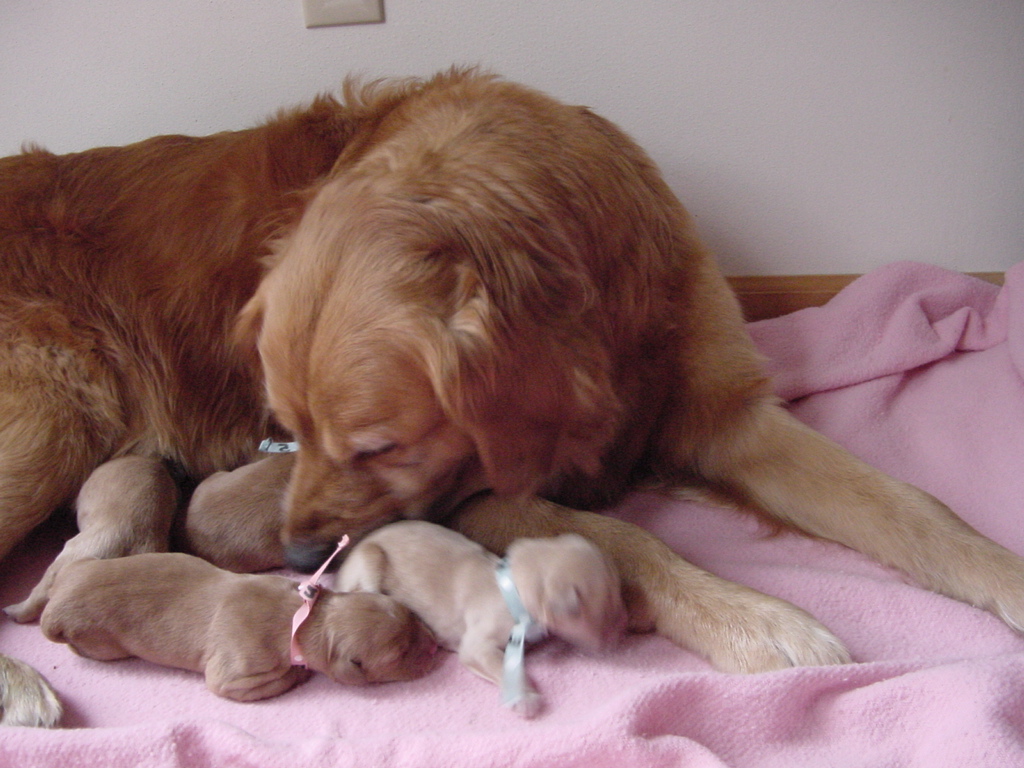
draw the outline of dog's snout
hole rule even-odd
[[[337,542],[292,542],[285,547],[285,559],[288,566],[300,573],[313,573],[332,555],[337,546]],[[329,566],[328,570],[335,570],[343,559],[339,557]]]

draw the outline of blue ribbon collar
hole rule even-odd
[[[496,578],[498,586],[513,620],[514,624],[505,648],[501,689],[501,701],[506,706],[513,706],[524,697],[526,688],[525,659],[525,645],[540,639],[545,635],[545,628],[531,616],[523,604],[519,592],[515,585],[507,559],[503,559],[498,562],[496,569]]]

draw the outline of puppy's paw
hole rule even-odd
[[[510,709],[519,715],[527,719],[535,717],[543,710],[544,704],[543,697],[537,691],[528,690],[508,705]]]
[[[79,533],[66,542],[61,552],[49,566],[40,580],[31,591],[27,598],[21,602],[4,608],[4,613],[14,621],[20,623],[30,623],[38,620],[47,604],[56,579],[62,570],[69,564],[86,559],[101,559],[118,557],[129,553],[118,546],[109,546],[106,540],[84,533]]]
[[[24,601],[3,608],[3,612],[16,623],[30,623],[38,620],[48,600],[45,590],[41,590],[37,587]]]
[[[58,698],[48,682],[36,671],[24,663],[6,656],[0,655],[0,725],[13,726],[55,727],[62,716],[62,707]]]
[[[77,537],[73,537],[66,545],[64,549],[54,562],[50,564],[43,576],[30,593],[27,598],[19,603],[11,605],[3,609],[4,613],[17,623],[30,623],[39,619],[49,599],[49,595],[58,574],[66,564],[74,559],[80,559],[73,556],[74,548],[73,543]]]

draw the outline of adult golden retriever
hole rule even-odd
[[[454,70],[427,80],[347,87],[343,103],[326,97],[254,129],[200,138],[168,137],[59,157],[34,149],[0,164],[0,556],[74,494],[97,465],[124,454],[166,457],[196,478],[249,461],[259,439],[283,427],[300,445],[286,498],[285,542],[293,564],[311,568],[343,532],[356,536],[394,517],[444,518],[466,500],[456,524],[495,549],[519,534],[580,530],[608,550],[623,573],[632,626],[655,629],[706,655],[722,669],[756,671],[788,665],[842,662],[848,658],[840,642],[799,608],[699,571],[639,529],[574,509],[605,506],[638,481],[704,485],[782,523],[847,544],[902,570],[932,589],[989,609],[1017,628],[1024,626],[1024,561],[972,531],[940,502],[865,465],[789,416],[776,402],[731,293],[695,234],[687,214],[644,153],[611,122],[484,73]],[[30,683],[6,691],[8,706],[33,705]]]

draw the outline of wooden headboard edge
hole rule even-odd
[[[859,276],[854,274],[812,274],[807,275],[753,276],[735,276],[726,278],[740,300],[746,320],[753,321],[778,316],[804,308],[823,305],[843,288]],[[1003,284],[1004,272],[972,272],[967,274],[999,285]]]

